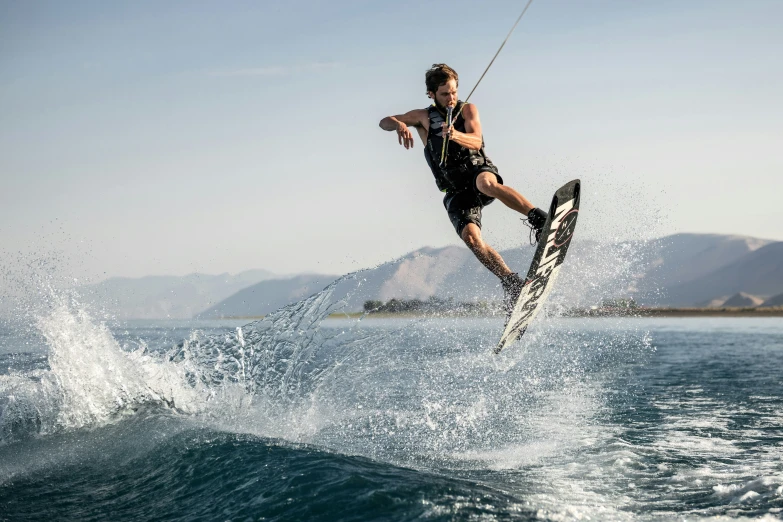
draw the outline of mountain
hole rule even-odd
[[[367,300],[414,299],[426,299],[432,296],[460,301],[492,301],[500,299],[502,295],[497,279],[480,264],[465,246],[449,246],[442,248],[426,247],[410,253],[398,259],[370,269],[363,270],[342,279],[336,287],[334,301],[341,300],[345,303],[344,311],[360,311]],[[242,317],[262,315],[315,293],[335,280],[337,276],[309,275],[283,280],[265,281],[243,290],[211,308],[197,315],[197,318]],[[522,257],[532,258],[533,247],[504,252],[508,262],[522,263]]]
[[[711,271],[704,271],[701,275],[677,285],[666,287],[666,299],[668,304],[676,306],[691,306],[721,295],[732,295],[739,292],[745,292],[756,296],[767,297],[783,292],[783,242],[770,243],[744,255],[733,261]]]
[[[772,241],[744,236],[705,234],[681,233],[637,244],[632,247],[639,250],[638,271],[640,275],[636,290],[638,300],[652,304],[673,304],[672,298],[677,294],[676,290],[679,285],[694,280],[737,261],[760,248],[772,243]],[[723,299],[744,289],[740,288],[721,294],[708,292],[709,297],[699,301],[706,302],[716,298]],[[697,302],[685,299],[691,306]]]
[[[502,298],[502,290],[497,278],[485,268],[465,246],[450,246],[441,248],[424,247],[396,260],[341,278],[335,288],[333,300],[345,302],[344,311],[360,311],[367,300],[414,299],[425,300],[433,296],[458,302],[499,302]],[[560,290],[552,301],[571,306],[580,303],[600,302],[601,298],[625,288],[625,274],[618,274],[618,267],[627,267],[628,260],[614,264],[614,269],[606,269],[607,260],[616,261],[616,245],[603,245],[587,241],[572,244],[569,254],[570,260],[562,270]],[[303,285],[312,283],[309,278],[265,281],[244,290],[196,316],[202,318],[249,316],[263,315],[304,296]],[[525,246],[503,251],[502,256],[510,267],[528,267],[534,252],[533,246]],[[318,283],[307,287],[312,294],[332,282],[333,276],[310,276]]]
[[[770,298],[763,302],[759,307],[783,307],[783,293],[770,297]]]
[[[750,237],[712,234],[677,234],[647,241],[608,243],[575,239],[569,250],[569,257],[563,268],[552,302],[568,307],[598,304],[605,298],[633,297],[637,303],[654,306],[696,306],[711,301],[718,304],[741,292],[754,296],[766,296],[783,291],[783,243]],[[497,279],[484,268],[464,246],[454,246],[437,249],[424,248],[362,274],[365,286],[362,298],[386,301],[394,297],[400,299],[426,298],[434,296],[462,301],[495,301],[503,297]],[[508,265],[523,272],[532,257],[533,247],[524,246],[501,252]],[[359,296],[355,296],[347,302],[357,310],[361,307]]]
[[[245,288],[198,314],[193,318],[202,319],[212,319],[226,317],[250,317],[268,314],[286,305],[303,299],[319,291],[333,281],[338,276],[305,274],[290,278],[267,280]]]
[[[425,299],[431,296],[466,301],[476,301],[497,299],[499,287],[498,279],[479,263],[471,252],[465,246],[449,246],[442,248],[422,248],[390,263],[385,264],[362,276],[363,285],[369,290],[376,290],[373,298],[385,301],[392,298],[405,299]],[[503,251],[503,256],[510,265],[521,266],[523,258],[531,258],[533,251],[531,247]],[[362,296],[373,292],[364,291]]]
[[[556,306],[571,307],[596,305],[607,299],[633,297],[638,304],[657,306],[718,306],[741,292],[760,299],[783,293],[783,243],[748,237],[711,234],[677,234],[647,241],[623,242],[600,242],[576,238],[569,249],[569,255],[549,303]],[[315,293],[334,281],[337,276],[310,274],[281,278],[264,271],[253,271],[232,276],[225,274],[218,276],[198,274],[182,277],[115,278],[86,288],[82,292],[122,318],[189,318],[242,317],[262,315]],[[441,248],[422,248],[393,261],[340,278],[332,299],[343,301],[345,311],[359,311],[366,300],[427,299],[434,296],[459,302],[500,301],[502,293],[498,280],[480,264],[467,248],[461,245]],[[523,275],[535,250],[525,245],[501,252],[508,265]]]
[[[196,273],[184,276],[148,276],[140,278],[110,278],[100,283],[80,287],[79,292],[84,302],[120,319],[158,319],[162,318],[185,319],[253,284],[275,277],[273,273],[263,270],[252,270],[233,275],[228,274],[210,275]]]
[[[755,307],[760,305],[764,300],[760,298],[743,292],[738,292],[722,303],[722,307]]]
[[[679,234],[643,242],[600,243],[595,241],[575,239],[563,268],[557,288],[550,299],[550,304],[567,307],[595,305],[608,298],[633,297],[639,304],[691,306],[706,304],[721,305],[730,296],[743,292],[755,296],[770,295],[765,289],[776,288],[783,262],[779,243],[755,238],[712,234]],[[503,296],[497,279],[477,261],[465,246],[449,246],[442,248],[422,248],[395,260],[341,279],[335,287],[333,300],[345,302],[345,311],[359,311],[366,300],[415,299],[425,300],[433,296],[458,302],[499,301]],[[261,282],[201,313],[197,317],[246,316],[262,315],[319,290],[332,281],[332,276],[310,276],[299,278]],[[534,250],[526,245],[501,252],[508,265],[519,270],[528,266]],[[758,299],[750,297],[750,302],[757,303]],[[739,302],[741,295],[731,299]]]

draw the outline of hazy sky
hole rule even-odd
[[[524,5],[524,1],[429,1],[75,2],[2,1],[0,14],[0,253],[63,249],[79,258],[79,271],[94,276],[236,272],[256,267],[283,273],[306,271],[341,273],[383,262],[425,245],[440,246],[458,243],[418,144],[407,152],[377,126],[381,117],[428,105],[422,74],[434,62],[447,62],[460,72],[462,97],[466,97]],[[608,238],[688,232],[734,233],[783,240],[783,102],[782,32],[783,2],[699,0],[536,0],[472,99],[480,109],[487,149],[507,182],[544,207],[556,187],[575,176],[584,180],[581,237]],[[496,202],[485,211],[485,237],[502,248],[518,245],[522,229],[514,213]]]

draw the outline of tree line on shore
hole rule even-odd
[[[451,313],[483,315],[496,313],[498,309],[498,304],[481,301],[477,302],[458,302],[451,298],[445,299],[433,296],[426,300],[416,299],[409,300],[393,298],[386,302],[378,300],[369,300],[364,303],[364,311],[368,313]]]
[[[500,303],[480,301],[476,302],[458,302],[451,298],[445,299],[435,296],[431,296],[427,300],[415,299],[410,300],[393,298],[386,302],[379,300],[366,300],[363,307],[365,312],[370,313],[426,313],[449,312],[465,314],[494,314],[502,307]],[[637,305],[631,297],[630,299],[604,299],[601,304],[601,309],[608,311],[627,310],[637,310]]]
[[[634,316],[640,316],[721,315],[745,315],[778,316],[783,315],[783,308],[664,308],[651,308],[639,306],[633,298],[615,298],[613,299],[603,299],[597,306],[559,309],[558,315],[566,317]],[[503,310],[500,302],[459,302],[451,298],[445,299],[433,296],[426,300],[416,299],[407,300],[394,298],[384,302],[380,300],[366,300],[363,307],[365,313],[456,315],[496,315]]]

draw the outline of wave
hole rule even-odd
[[[262,512],[265,520],[408,520],[420,518],[445,520],[503,516],[510,512],[534,520],[534,512],[511,495],[474,481],[384,464],[361,457],[343,455],[307,446],[290,444],[279,440],[200,429],[184,430],[156,443],[147,436],[143,449],[131,435],[114,428],[106,438],[115,444],[99,444],[100,452],[84,452],[79,458],[40,470],[0,488],[0,505],[17,520],[75,519],[84,520],[105,520],[109,512],[113,519],[215,520],[256,519]],[[167,430],[167,422],[155,417],[139,417],[129,422],[135,425],[134,434]],[[90,492],[90,502],[83,502],[85,492]]]

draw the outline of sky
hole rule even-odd
[[[282,274],[313,272],[338,274],[388,261],[420,247],[459,244],[418,144],[408,152],[397,144],[396,135],[377,128],[382,117],[428,106],[423,73],[434,62],[447,62],[460,73],[460,95],[467,96],[526,3],[522,1],[258,1],[0,2],[0,255],[33,258],[45,251],[63,251],[79,277],[238,272],[258,267]],[[778,0],[721,1],[535,0],[471,99],[480,111],[487,153],[498,166],[505,182],[545,208],[555,189],[573,177],[583,179],[580,237],[611,240],[658,236],[681,232],[739,234],[783,241],[783,213],[779,200],[783,185],[783,70],[781,66],[783,3]],[[524,233],[517,215],[497,202],[484,210],[484,237],[498,249],[518,246]]]

